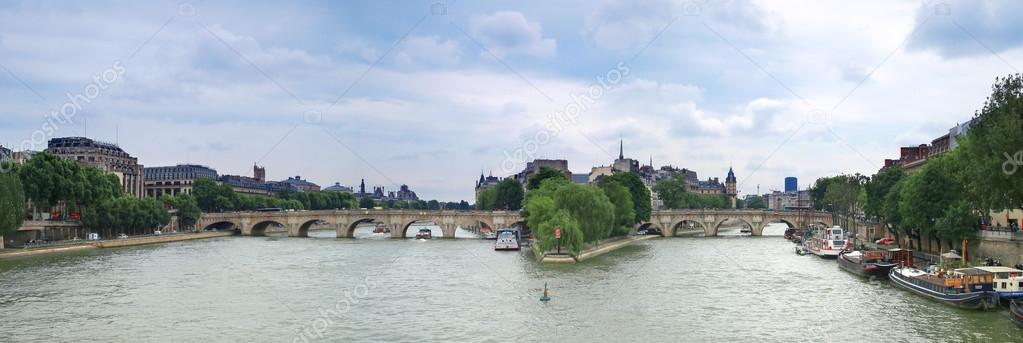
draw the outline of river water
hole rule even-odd
[[[706,342],[806,341],[907,342],[1023,341],[1023,332],[1009,321],[1006,310],[979,312],[954,309],[896,289],[882,281],[863,280],[839,270],[834,261],[793,254],[792,244],[778,237],[669,238],[646,241],[577,265],[539,265],[525,252],[494,252],[491,241],[464,239],[436,240],[335,239],[332,232],[313,232],[311,238],[233,237],[32,257],[0,261],[0,342],[316,342],[368,341],[535,342],[644,342],[667,341]],[[546,282],[553,298],[548,304],[537,301]]]

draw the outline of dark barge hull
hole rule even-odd
[[[862,264],[847,260],[844,256],[840,255],[838,258],[838,264],[841,269],[859,276],[868,278],[870,277],[887,278],[891,269],[897,266],[897,264],[891,263],[872,263]]]
[[[982,310],[991,309],[999,306],[999,299],[997,293],[992,291],[982,291],[966,293],[949,294],[938,292],[916,284],[911,281],[908,277],[904,277],[893,268],[889,274],[889,279],[897,286],[904,289],[927,298],[945,303],[949,305],[965,309]]]

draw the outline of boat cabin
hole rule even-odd
[[[888,249],[888,257],[891,261],[899,264],[905,266],[913,266],[914,264],[913,251],[911,250],[895,248],[896,249]]]
[[[983,267],[974,267],[973,269],[980,270],[994,274],[993,283],[994,290],[1000,292],[1016,292],[1023,291],[1023,270],[1008,267],[998,266],[985,266]]]
[[[995,274],[974,268],[960,268],[950,271],[944,279],[946,286],[962,289],[968,289],[968,291],[992,291]]]

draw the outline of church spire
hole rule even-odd
[[[619,160],[620,160],[624,159],[623,146],[623,140],[620,140],[620,149]]]

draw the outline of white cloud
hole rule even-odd
[[[529,55],[540,57],[552,57],[556,55],[557,45],[554,38],[543,38],[541,23],[528,21],[522,13],[514,11],[498,11],[491,15],[475,15],[470,20],[470,34],[486,48],[499,57],[516,54]],[[486,56],[487,52],[482,52],[480,56]]]
[[[409,37],[395,54],[396,63],[401,66],[408,67],[454,66],[460,64],[461,60],[461,48],[458,42],[451,40],[444,40],[436,36],[430,36],[426,37]]]

